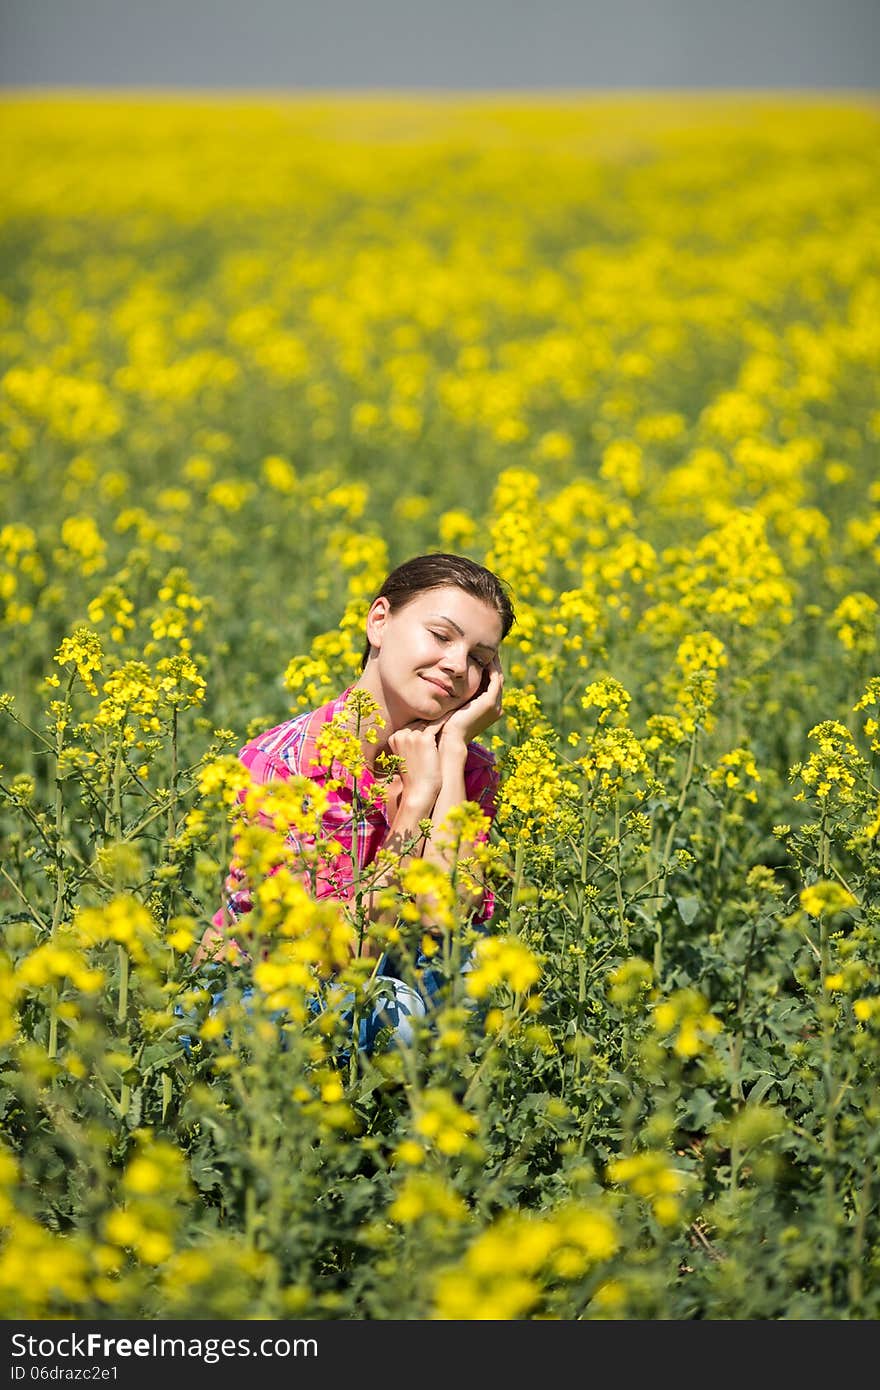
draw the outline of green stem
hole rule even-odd
[[[36,921],[47,931],[51,931],[50,925],[37,909],[29,900],[27,895],[0,864],[0,875],[4,878],[23,906],[27,908]]]
[[[743,1036],[741,1032],[733,1033],[730,1045],[731,1072],[730,1095],[734,1103],[744,1104],[744,1099],[741,1076],[741,1062],[743,1047]],[[734,1127],[734,1137],[731,1142],[729,1186],[732,1191],[737,1188],[742,1157],[740,1143]]]
[[[49,990],[49,1029],[47,1047],[47,1056],[53,1059],[57,1056],[58,1044],[58,986],[52,985]]]
[[[256,1234],[258,1223],[257,1200],[253,1177],[249,1182],[245,1194],[245,1243],[252,1250],[256,1248]]]
[[[849,1274],[849,1296],[852,1315],[856,1317],[860,1316],[863,1294],[863,1279],[864,1255],[867,1217],[870,1207],[874,1156],[872,1155],[864,1164],[862,1181],[858,1203],[858,1212],[852,1238],[852,1249]]]
[[[656,983],[661,981],[663,966],[663,942],[662,911],[667,879],[669,874],[669,860],[676,830],[686,803],[686,798],[695,767],[699,730],[695,727],[690,744],[687,762],[674,814],[668,830],[659,869],[655,923],[654,972]]]
[[[459,897],[460,878],[458,865],[461,848],[461,837],[459,833],[454,846],[450,880],[453,909],[453,924],[450,930],[444,929],[442,943],[444,978],[451,983],[451,994],[450,1003],[454,1008],[460,1004],[464,991],[464,981],[461,974],[461,938],[468,919],[468,913]]]
[[[172,1098],[172,1082],[169,1073],[164,1071],[161,1074],[161,1085],[162,1101],[161,1118],[164,1123]]]
[[[582,807],[583,829],[581,844],[580,869],[580,882],[582,898],[582,906],[586,909],[586,897],[585,890],[588,884],[589,872],[589,851],[592,815],[592,803],[589,798],[589,789],[585,783],[582,794]]]
[[[484,1073],[489,1063],[496,1055],[498,1049],[506,1039],[514,1018],[514,1013],[512,1009],[507,1014],[501,1027],[495,1039],[488,1047],[469,1083],[461,1103],[466,1106],[471,1102],[481,1082]]]
[[[71,694],[76,672],[69,676],[62,713],[56,722],[55,759],[55,846],[55,893],[51,931],[51,938],[55,938],[62,922],[66,887],[66,874],[62,844],[64,801],[62,780],[59,774],[59,765],[63,747]],[[58,988],[53,986],[50,993],[49,1032],[47,1046],[48,1057],[53,1058],[57,1055],[58,1037]]]
[[[178,735],[178,728],[179,712],[176,705],[172,709],[171,767],[170,796],[168,808],[168,836],[169,842],[174,838],[176,831],[176,817],[178,797],[179,762]]]
[[[621,867],[621,843],[620,798],[618,790],[615,794],[614,809],[614,865],[615,893],[619,928],[624,944],[624,948],[628,950],[629,945],[628,926],[625,917]]]
[[[578,984],[577,999],[575,1045],[575,1053],[573,1071],[573,1081],[577,1082],[580,1076],[582,1064],[582,1055],[580,1045],[581,1022],[583,1014],[583,1009],[586,999],[586,958],[582,952],[577,958],[577,966]]]
[[[115,837],[120,839],[122,832],[121,774],[123,759],[123,735],[125,726],[124,721],[119,732],[115,753],[112,785],[111,808],[112,823]]]
[[[826,1214],[824,1234],[825,1254],[824,1285],[827,1300],[831,1298],[831,1277],[837,1222],[836,1187],[834,1169],[836,1158],[835,1114],[836,1109],[833,1064],[833,1020],[834,1004],[825,982],[830,971],[830,951],[826,918],[824,912],[820,920],[820,945],[822,1056],[824,1117],[823,1122],[823,1186]]]
[[[124,945],[120,943],[118,947],[119,979],[119,993],[118,998],[117,1021],[122,1025],[126,1024],[128,1007],[129,967],[129,959],[127,951]],[[130,1088],[124,1080],[121,1086],[119,1105],[120,1113],[123,1117],[127,1113],[130,1094]],[[127,1036],[124,1045],[127,1050],[128,1042]]]
[[[514,936],[518,934],[519,922],[519,895],[522,887],[524,852],[522,840],[518,839],[515,852],[513,876],[508,924],[509,933]]]
[[[119,977],[119,985],[117,1021],[123,1025],[127,1018],[129,974],[129,959],[127,951],[124,945],[120,943],[118,947]]]
[[[50,854],[54,856],[56,852],[56,842],[51,834],[47,833],[44,822],[28,807],[15,797],[9,786],[0,779],[0,792],[6,797],[19,813],[25,817],[38,837],[42,840]],[[67,856],[75,859],[81,865],[82,861],[72,847],[68,847],[66,851]]]
[[[577,1047],[584,1004],[586,1000],[586,961],[583,944],[588,939],[591,923],[593,898],[587,891],[589,872],[589,848],[591,828],[592,806],[588,799],[588,789],[585,784],[583,791],[583,832],[581,844],[580,877],[581,901],[581,942],[578,947],[580,953],[577,957],[578,988],[576,1017],[577,1021],[576,1045],[572,1078],[575,1083],[579,1080],[582,1063],[581,1050]]]
[[[834,1005],[826,980],[831,971],[830,946],[826,915],[823,911],[819,921],[820,1009],[824,1112],[822,1132],[823,1166],[823,1187],[826,1215],[824,1227],[825,1254],[823,1283],[826,1299],[830,1305],[832,1293],[832,1272],[837,1224],[836,1186],[834,1168],[836,1157],[835,1115],[836,1111],[833,1059],[833,1027]],[[830,873],[830,841],[827,831],[827,807],[823,807],[819,845],[819,869],[824,878]]]

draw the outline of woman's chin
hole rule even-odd
[[[419,712],[418,717],[426,717],[435,718],[449,706],[450,697],[437,686],[426,680],[418,677],[421,688],[417,693],[417,705]]]

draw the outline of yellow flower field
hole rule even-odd
[[[867,97],[701,96],[130,98],[8,94],[0,103],[4,193],[0,214],[0,1108],[0,1316],[10,1318],[876,1318],[880,1312],[880,1211],[876,1181],[880,1044],[880,658],[880,107]],[[351,923],[282,873],[267,879],[252,916],[262,963],[195,970],[191,950],[218,904],[243,776],[234,754],[250,734],[335,695],[359,670],[368,601],[391,566],[431,548],[486,562],[510,583],[517,620],[504,646],[505,716],[485,737],[503,768],[501,809],[479,866],[496,884],[494,936],[480,946],[470,992],[461,980],[411,1049],[363,1056],[351,1043],[374,986],[365,957],[345,965]],[[467,943],[442,883],[414,874],[386,943],[419,942],[427,897],[444,902],[446,963]],[[293,790],[242,843],[257,875],[277,862],[283,818],[308,814]]]

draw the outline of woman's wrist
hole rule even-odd
[[[465,763],[468,753],[468,743],[462,738],[457,736],[448,741],[445,737],[441,740],[440,753],[441,768],[445,769],[462,769]]]
[[[420,820],[430,816],[437,796],[436,790],[429,796],[413,791],[403,791],[392,823],[394,828],[407,827],[415,827]]]

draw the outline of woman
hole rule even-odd
[[[333,781],[321,827],[321,839],[338,841],[343,852],[321,866],[311,886],[315,896],[349,902],[381,847],[396,854],[395,866],[371,877],[366,909],[371,916],[380,914],[379,898],[416,856],[450,868],[448,843],[439,832],[449,811],[466,801],[477,803],[490,821],[494,816],[498,777],[493,754],[474,740],[501,717],[503,679],[499,649],[515,618],[510,599],[498,576],[467,558],[443,553],[411,558],[389,574],[369,607],[362,670],[359,679],[328,704],[297,716],[251,740],[238,755],[256,784],[303,775],[323,786]],[[424,1014],[438,982],[432,971],[424,972],[420,992],[398,978],[394,964],[384,955],[378,965],[378,977],[385,982],[386,1001],[362,1022],[359,1043],[369,1049],[381,1027],[389,1027],[400,1041],[413,1036],[408,1018]],[[239,922],[251,908],[250,892],[239,869],[233,866],[227,881],[228,898],[203,937],[194,962],[224,958],[231,948],[226,925]],[[364,771],[339,778],[322,749],[321,730],[346,718],[359,739]],[[493,902],[490,891],[469,895],[463,907],[472,922],[485,923],[491,917]],[[394,772],[379,783],[376,772],[390,759]],[[292,850],[307,848],[301,835],[289,837]],[[361,942],[361,953],[372,953],[369,938]],[[357,705],[370,711],[363,717],[353,714]],[[350,698],[355,691],[370,698],[359,702]]]

